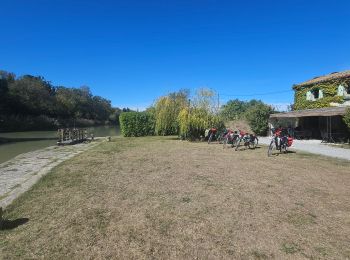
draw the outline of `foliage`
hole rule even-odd
[[[223,122],[217,113],[217,104],[215,98],[216,94],[213,90],[202,88],[197,90],[195,95],[191,104],[183,106],[179,113],[177,118],[179,133],[182,138],[193,140],[198,139],[203,136],[206,129],[213,127],[220,129],[225,127]]]
[[[295,86],[295,99],[294,108],[295,110],[308,109],[320,108],[325,107],[329,107],[331,103],[343,103],[344,99],[340,96],[337,96],[338,87],[339,85],[348,86],[349,82],[341,80],[334,80],[330,81],[324,82],[307,86]],[[323,94],[323,98],[314,101],[306,100],[306,93],[315,89],[322,90]]]
[[[32,115],[39,115],[45,113],[46,115],[50,115],[54,114],[54,94],[55,90],[53,86],[42,77],[37,77],[29,75],[25,75],[17,79],[11,84],[9,84],[8,89],[8,94],[12,97],[13,103],[13,109],[18,113],[26,113]]]
[[[8,112],[9,103],[10,99],[8,93],[8,88],[9,84],[13,83],[15,78],[15,76],[13,73],[9,73],[5,71],[0,71],[0,115],[5,113]]]
[[[224,124],[220,117],[202,108],[187,108],[182,109],[179,114],[178,118],[180,130],[180,135],[184,138],[192,140],[198,139],[203,136],[206,129],[213,127],[219,129],[224,128]]]
[[[216,113],[218,112],[217,93],[214,91],[210,89],[206,88],[199,88],[196,92],[194,98],[192,102],[192,106],[209,112],[210,113]]]
[[[59,127],[57,120],[54,119],[47,116],[42,115],[38,116],[31,116],[25,115],[27,116],[19,115],[0,115],[0,122],[6,122],[6,124],[2,123],[0,123],[0,131],[2,132],[15,131],[19,129],[21,129],[21,131],[27,131],[39,129],[44,130],[50,130],[57,129],[57,127]]]
[[[350,130],[350,108],[347,108],[346,113],[343,118],[344,123],[347,125],[349,132]]]
[[[249,108],[258,104],[263,104],[263,102],[259,100],[255,100],[255,99],[248,101],[244,101],[236,99],[232,100],[230,100],[225,104],[221,107],[220,114],[224,121],[228,121],[235,120],[242,118],[244,114]]]
[[[154,135],[155,127],[155,122],[154,117],[152,114],[145,112],[124,112],[119,116],[121,132],[122,132],[123,136],[128,137],[136,137],[143,136]]]
[[[268,128],[268,120],[270,115],[273,111],[273,109],[268,105],[261,103],[263,104],[257,104],[251,107],[246,111],[245,116],[253,132],[258,135],[266,135]]]
[[[153,112],[155,116],[156,120],[155,131],[157,135],[174,135],[179,133],[178,115],[181,109],[188,105],[188,96],[189,94],[187,90],[181,90],[178,92],[170,93],[169,95],[159,98],[156,103]]]
[[[109,121],[113,124],[119,124],[119,117],[120,115],[123,111],[119,108],[112,108],[111,114],[109,116]],[[126,112],[130,112],[129,108],[128,111],[125,111]]]
[[[69,88],[62,86],[53,86],[51,83],[40,76],[25,75],[18,78],[12,73],[0,71],[0,116],[11,116],[8,118],[15,118],[22,117],[34,122],[41,116],[65,122],[72,119],[76,121],[80,121],[80,119],[88,120],[92,120],[98,123],[103,123],[107,121],[114,122],[119,122],[118,117],[121,112],[119,108],[112,108],[110,101],[102,97],[93,95],[88,86],[83,86],[79,88]],[[3,122],[10,126],[11,122]],[[42,121],[45,125],[47,120],[46,119]]]

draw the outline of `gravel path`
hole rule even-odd
[[[303,151],[311,153],[316,154],[332,157],[348,160],[350,160],[350,149],[347,149],[335,147],[330,146],[326,144],[322,144],[320,140],[294,140],[291,149]],[[269,145],[271,140],[271,138],[267,137],[259,137],[259,143],[262,144]]]
[[[100,142],[92,142],[66,146],[53,146],[19,155],[12,159],[1,164],[0,165],[0,207],[4,208],[12,202],[16,198],[35,184],[39,179],[53,168],[62,162],[73,157],[78,154],[97,145]]]

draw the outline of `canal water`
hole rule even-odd
[[[57,139],[57,131],[29,131],[27,132],[18,132],[0,133],[0,139],[4,138],[11,142],[1,143],[0,141],[0,164],[20,154],[44,148],[49,146],[56,145]],[[113,126],[97,126],[93,127],[87,128],[89,136],[91,133],[96,137],[112,136],[116,136],[120,134],[119,127]]]

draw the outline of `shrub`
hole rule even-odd
[[[155,117],[156,121],[155,126],[155,131],[157,135],[175,135],[179,133],[178,115],[182,108],[188,106],[188,92],[182,89],[181,91],[168,94],[167,96],[161,97],[157,100],[155,105],[154,112]]]
[[[180,131],[180,135],[184,138],[192,140],[198,139],[203,136],[206,129],[213,127],[220,129],[224,128],[223,121],[216,115],[212,114],[208,112],[204,109],[196,108],[191,109],[185,108],[180,111],[178,119]]]
[[[246,110],[245,116],[253,132],[258,135],[265,135],[267,134],[268,126],[268,120],[270,115],[273,111],[273,109],[269,106],[265,104],[258,104]]]
[[[348,129],[349,132],[350,130],[350,108],[347,108],[346,113],[343,118],[344,123],[347,125]]]
[[[155,126],[155,122],[154,117],[152,114],[145,112],[125,112],[121,114],[119,118],[120,122],[120,126],[122,134],[126,137],[132,137],[130,136],[136,137],[143,136],[154,135]]]

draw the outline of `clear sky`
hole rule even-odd
[[[0,0],[1,7],[0,20],[1,29],[0,46],[0,69],[13,72],[18,75],[29,74],[43,76],[54,84],[75,87],[88,84],[94,94],[103,96],[111,100],[113,105],[121,107],[144,108],[151,104],[156,97],[183,88],[194,89],[205,86],[219,91],[222,103],[231,98],[249,99],[256,98],[272,104],[287,104],[293,102],[293,94],[290,90],[292,85],[323,74],[350,69],[350,1],[263,0],[219,1],[200,0],[196,1],[145,0],[141,1],[67,0]],[[259,93],[281,92],[285,93],[265,95]]]

